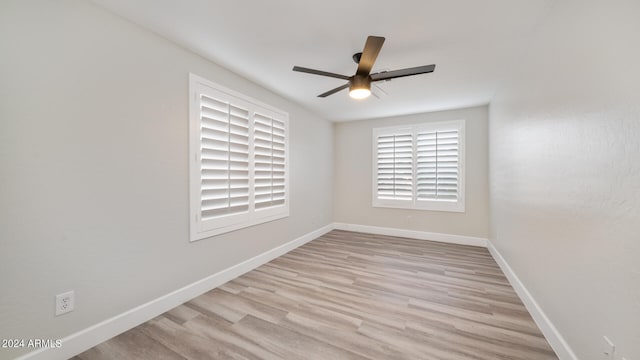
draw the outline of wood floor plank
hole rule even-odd
[[[77,356],[80,360],[101,360],[124,359],[147,359],[170,360],[185,360],[186,358],[178,354],[150,337],[141,331],[140,327],[136,327],[109,340],[92,348]]]
[[[220,348],[219,355],[224,358],[239,359],[257,359],[276,360],[281,358],[278,355],[264,348],[243,334],[237,332],[232,328],[232,324],[221,318],[214,315],[212,316],[201,315],[185,323],[184,326],[194,332],[202,334],[216,341]]]
[[[77,356],[80,360],[125,359],[419,359],[450,360],[538,359],[544,360],[557,358],[499,267],[485,248],[335,230],[182,305]]]
[[[342,359],[352,359],[357,360],[366,358],[350,351],[342,349],[323,341],[296,331],[289,330],[288,328],[276,325],[250,315],[248,315],[238,323],[233,325],[237,331],[246,334],[267,349],[282,355],[282,358],[291,359],[307,359],[311,360]]]

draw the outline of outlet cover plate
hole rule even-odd
[[[75,301],[74,296],[75,298],[74,290],[56,295],[55,308],[55,315],[58,316],[70,312],[74,310]]]

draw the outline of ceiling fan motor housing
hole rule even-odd
[[[370,89],[371,83],[371,76],[369,75],[363,76],[365,75],[358,75],[356,74],[349,80],[350,84],[350,90],[359,89]]]

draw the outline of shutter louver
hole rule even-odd
[[[405,134],[383,135],[377,136],[377,197],[380,199],[393,200],[413,200],[413,142],[411,133]]]
[[[249,115],[248,111],[219,100],[201,94],[200,99],[200,150],[201,194],[200,217],[205,220],[224,215],[246,212],[249,208]]]
[[[458,188],[459,180],[459,134],[458,130],[448,130],[445,131],[421,132],[417,134],[416,141],[416,150],[417,158],[416,165],[417,169],[416,174],[416,193],[418,201],[432,200],[443,201],[457,201],[459,194]]]
[[[257,113],[254,116],[254,168],[255,208],[260,209],[285,204],[285,123],[275,118]]]

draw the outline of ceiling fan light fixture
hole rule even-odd
[[[357,75],[352,78],[350,82],[349,93],[350,97],[356,99],[364,99],[371,95],[371,89],[370,91],[371,84],[371,80],[369,76],[363,77],[365,76],[357,76]]]
[[[371,93],[370,89],[364,88],[351,88],[349,92],[350,97],[356,99],[364,99],[370,96],[372,94]]]

